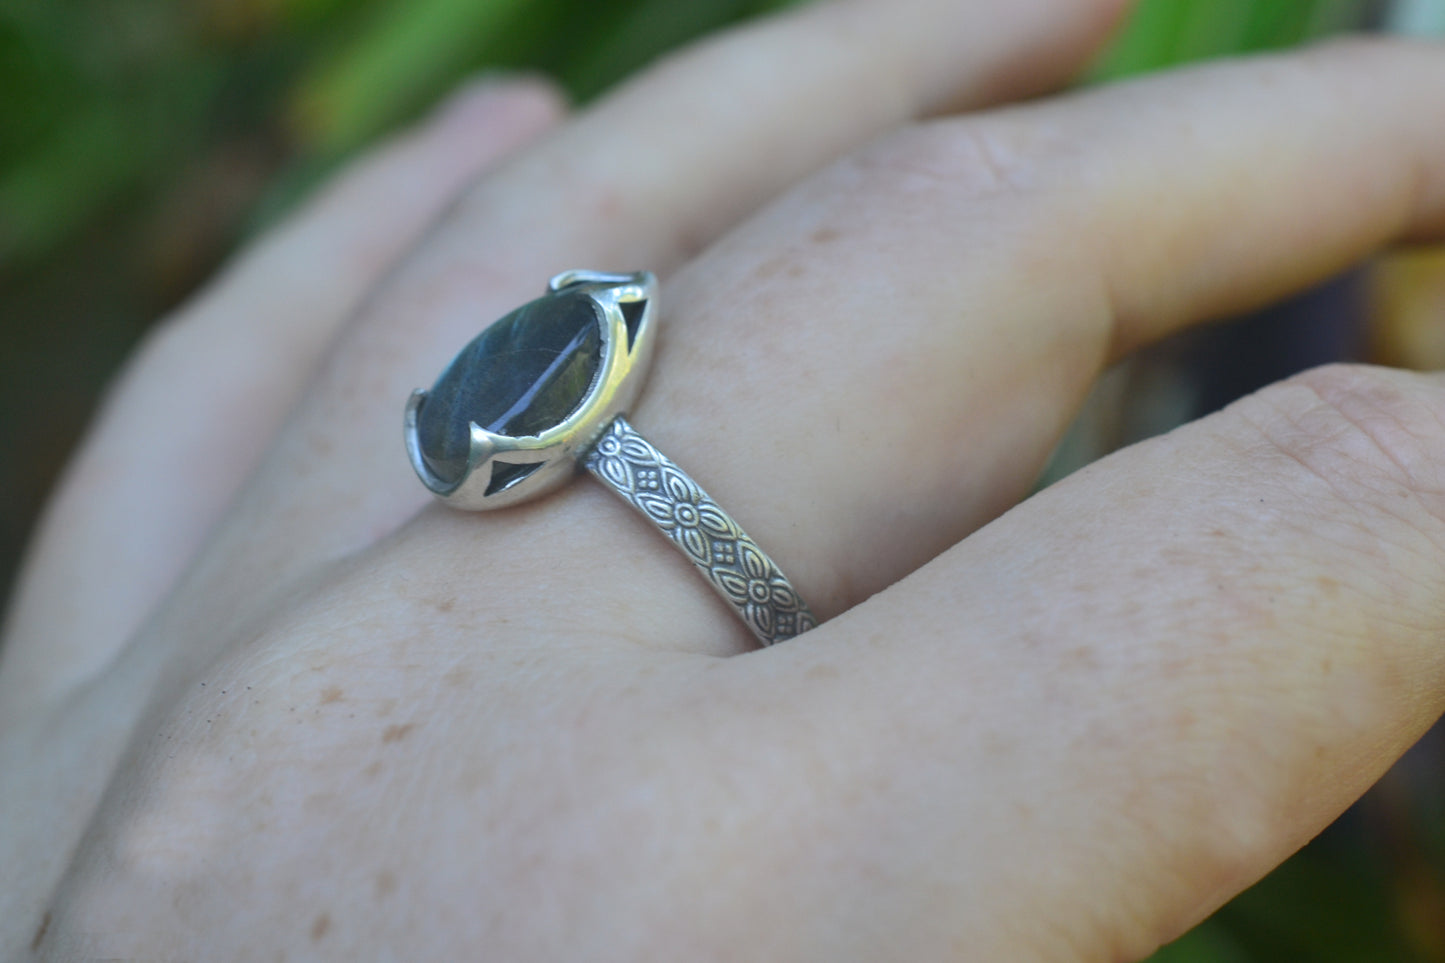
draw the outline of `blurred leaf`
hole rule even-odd
[[[749,0],[692,0],[686,4],[671,0],[642,0],[614,27],[585,49],[563,75],[569,86],[584,101],[668,50],[729,23],[749,12]]]
[[[1189,62],[1245,49],[1245,36],[1250,26],[1252,14],[1260,5],[1244,0],[1193,0],[1181,5],[1186,10],[1179,35],[1174,38],[1169,59],[1170,63]],[[1286,0],[1283,6],[1308,7],[1308,0]]]
[[[13,164],[18,157],[36,149],[55,129],[60,118],[82,95],[82,86],[63,52],[13,21],[0,19],[0,171]]]
[[[1310,23],[1315,3],[1308,0],[1277,0],[1269,3],[1252,3],[1247,5],[1248,25],[1238,45],[1238,52],[1245,52],[1282,47],[1295,44],[1305,39],[1307,27]]]
[[[535,0],[394,0],[378,7],[368,26],[307,75],[293,99],[293,118],[302,141],[325,153],[339,153],[356,146],[438,97],[475,60],[478,49],[498,42],[529,7],[537,7]]]
[[[277,18],[294,26],[311,26],[336,20],[340,16],[348,15],[367,8],[372,0],[253,0],[263,5],[275,14]]]
[[[1445,248],[1434,248],[1395,252],[1377,261],[1371,269],[1371,312],[1369,360],[1374,363],[1420,370],[1437,370],[1445,367],[1445,293]],[[1420,821],[1424,830],[1422,835],[1437,859],[1445,850],[1445,794],[1435,785],[1434,804],[1428,818]]]
[[[1258,961],[1289,960],[1293,963],[1425,963],[1407,944],[1399,926],[1389,885],[1358,866],[1332,859],[1318,845],[1305,849],[1224,908],[1213,919]]]
[[[671,0],[642,0],[562,71],[562,77],[581,100],[588,99],[667,52],[709,33],[737,22],[771,13],[783,7],[799,5],[800,0],[692,0],[686,4]]]
[[[1358,0],[1143,0],[1122,32],[1090,73],[1096,79],[1106,79],[1154,70],[1180,63],[1232,54],[1286,47],[1307,39],[1360,26],[1371,4]]]
[[[129,97],[96,98],[75,113],[57,120],[52,136],[0,174],[0,260],[20,263],[45,254],[126,192],[143,184],[163,182],[185,159],[177,149],[197,133],[217,85],[218,73],[202,57],[171,66],[182,82],[157,82],[141,94]]]
[[[1189,10],[1187,0],[1144,0],[1136,6],[1132,16],[1097,64],[1093,73],[1094,79],[1107,79],[1155,70],[1169,63]]]
[[[125,113],[114,104],[97,104],[80,116],[67,120],[57,138],[28,161],[6,172],[0,183],[0,260],[28,259],[49,249],[137,175],[147,159],[149,144],[137,139]]]

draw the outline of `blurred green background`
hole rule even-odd
[[[786,2],[760,0],[0,0],[0,585],[8,585],[35,514],[112,372],[144,329],[189,293],[237,246],[283,214],[341,162],[479,70],[541,70],[559,78],[582,103],[671,46]],[[1445,740],[1436,732],[1417,748],[1369,797],[1307,849],[1156,959],[1170,963],[1445,961]],[[1445,30],[1445,3],[1417,0],[1145,0],[1087,80],[1095,82],[1202,58],[1291,45],[1345,29]],[[1364,335],[1344,339],[1365,354],[1396,363],[1445,364],[1445,273],[1440,256],[1414,256],[1327,291],[1326,300],[1360,307]],[[1135,435],[1169,426],[1179,384],[1198,380],[1197,342],[1143,359],[1120,391],[1094,400],[1059,473]],[[1143,409],[1144,430],[1119,430],[1116,423]],[[1245,320],[1235,336],[1258,339]]]

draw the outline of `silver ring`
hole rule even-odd
[[[405,439],[413,467],[429,491],[452,507],[470,510],[500,509],[544,494],[571,480],[580,464],[657,527],[696,567],[764,645],[788,639],[816,625],[816,620],[782,571],[691,477],[639,435],[623,416],[639,393],[654,351],[657,279],[649,272],[622,275],[570,270],[551,279],[546,295],[514,310],[488,327],[461,351],[429,391],[415,390],[406,406]]]

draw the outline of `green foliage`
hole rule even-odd
[[[152,199],[229,140],[247,137],[286,145],[279,169],[271,173],[280,195],[266,206],[282,208],[345,157],[424,109],[467,76],[483,70],[538,69],[558,77],[584,100],[663,52],[708,31],[782,5],[785,0],[202,0],[80,0],[70,3],[14,0],[0,9],[0,263],[25,264],[43,257],[114,206],[129,199]]]
[[[1356,0],[1143,0],[1095,72],[1101,78],[1159,69],[1192,60],[1287,47],[1322,35],[1358,27],[1369,5]]]
[[[76,0],[70,3],[12,0],[0,9],[0,260],[14,263],[44,256],[117,201],[161,192],[221,138],[253,135],[285,142],[281,183],[307,185],[342,158],[425,108],[467,75],[480,70],[541,69],[560,77],[580,99],[590,97],[647,61],[705,32],[782,5],[782,0],[206,0]],[[1349,24],[1361,8],[1360,0],[1145,0],[1096,73],[1112,77],[1212,55],[1284,45]]]
[[[1440,958],[1411,938],[1400,915],[1401,896],[1408,894],[1408,881],[1385,876],[1385,861],[1359,852],[1342,851],[1338,839],[1308,847],[1201,926],[1155,955],[1150,963],[1380,963],[1427,963]]]

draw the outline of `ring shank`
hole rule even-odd
[[[658,528],[691,561],[765,646],[785,640],[816,626],[816,620],[782,571],[707,493],[681,469],[644,439],[622,416],[616,417],[582,459],[585,468]]]

